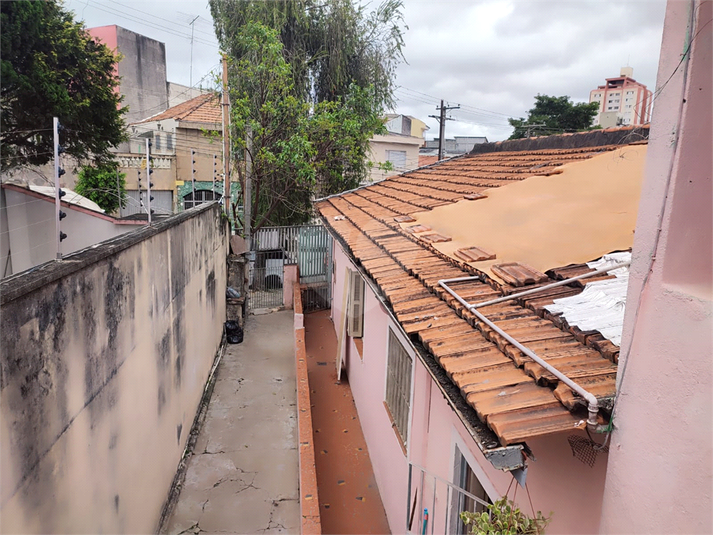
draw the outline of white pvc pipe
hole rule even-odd
[[[540,287],[512,294],[472,305],[475,308],[479,308],[515,299],[540,292],[549,289],[565,285],[575,281],[588,278],[620,268],[626,267],[630,265],[632,261],[625,261],[614,266],[601,268],[597,270],[563,280]]]
[[[506,339],[513,345],[556,377],[586,400],[588,404],[588,415],[587,425],[595,427],[597,424],[597,417],[599,409],[598,401],[596,397],[538,356],[532,351],[523,345],[492,322],[481,313],[476,310],[475,306],[468,303],[453,290],[447,286],[446,280],[442,280],[438,283],[470,311],[480,320]]]
[[[553,288],[569,284],[574,281],[588,278],[617,269],[629,266],[632,261],[625,261],[614,266],[601,268],[597,270],[552,283],[547,285],[524,291],[515,293],[498,298],[471,305],[467,304],[466,306],[472,306],[475,308],[479,308],[519,298]],[[480,280],[480,276],[470,276],[450,279],[443,279],[439,281],[444,283],[463,282],[473,280]]]

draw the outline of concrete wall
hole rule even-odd
[[[370,142],[370,160],[374,165],[370,176],[372,181],[382,179],[418,167],[418,161],[419,147],[423,140],[419,138],[406,136],[392,135],[381,136],[377,134]],[[387,162],[387,150],[402,151],[406,151],[406,168],[397,170],[387,171],[379,170],[375,165]]]
[[[711,84],[712,43],[710,27],[713,10],[711,2],[668,2],[657,82],[659,92],[652,122],[646,171],[637,221],[619,368],[619,395],[615,409],[609,468],[607,475],[602,521],[602,533],[709,533],[713,532],[711,489],[713,485],[712,380],[713,285],[711,153],[713,124],[711,106],[713,95]],[[682,61],[681,53],[687,49],[692,35],[696,35],[689,57]]]
[[[0,310],[3,316],[0,405],[0,530],[5,533],[145,533],[154,531],[188,436],[209,371],[220,344],[225,311],[227,235],[219,207],[212,203],[115,239],[78,255],[72,262],[51,263],[38,270],[1,281]]]
[[[208,89],[196,88],[172,82],[167,82],[168,104],[168,108],[175,106],[183,102],[185,102],[199,96],[208,91]]]
[[[402,450],[384,406],[386,377],[388,330],[399,331],[391,317],[367,285],[365,304],[363,351],[361,357],[350,337],[347,352],[347,373],[390,527],[393,533],[404,533],[406,529],[406,507],[408,492],[408,460],[426,468],[430,473],[457,484],[454,472],[455,446],[460,449],[493,501],[505,494],[512,479],[510,474],[494,468],[484,456],[458,416],[450,406],[420,359],[416,357],[405,338],[400,339],[413,358],[414,368],[409,437],[406,454]],[[593,468],[573,457],[567,438],[567,433],[527,441],[537,460],[528,462],[527,482],[534,507],[546,514],[554,513],[552,522],[546,530],[551,534],[593,533],[598,531],[607,462],[607,454],[600,454]],[[355,269],[335,239],[334,248],[335,275],[333,283],[332,320],[338,330],[342,314],[345,268]],[[430,510],[436,533],[444,530],[447,504],[445,486],[441,484],[437,493],[435,517],[432,507],[431,480],[427,480],[423,505]],[[519,489],[516,500],[529,514],[530,506],[524,489]],[[415,520],[413,532],[420,530]],[[579,436],[586,437],[582,431],[574,431]]]
[[[212,137],[203,133],[202,127],[208,130],[215,125],[206,124],[202,125],[196,124],[196,128],[188,128],[184,127],[176,128],[176,148],[177,180],[190,181],[192,177],[191,168],[191,149],[195,150],[195,181],[212,182],[213,178],[214,161],[212,156],[216,154],[217,174],[221,174],[223,169],[222,156],[222,136]],[[221,177],[217,177],[217,181],[221,181]]]
[[[117,36],[118,50],[124,56],[118,66],[121,83],[120,89],[125,98],[122,105],[128,106],[129,110],[125,117],[127,124],[139,120],[146,118],[167,109],[168,101],[168,95],[166,81],[166,59],[165,44],[155,40],[117,26]]]
[[[12,268],[5,275],[17,273],[48,261],[56,259],[56,240],[55,207],[54,201],[43,195],[3,188],[6,205],[3,211],[7,216],[7,222],[3,220],[0,232],[9,237],[9,250]],[[61,221],[61,229],[68,237],[60,243],[62,254],[66,255],[136,229],[137,225],[117,222],[112,218],[64,203],[62,210],[68,215]],[[8,260],[4,249],[0,261],[3,272]]]

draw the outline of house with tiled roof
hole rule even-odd
[[[332,317],[339,341],[339,366],[348,376],[392,533],[412,531],[428,518],[436,532],[459,533],[458,510],[479,509],[509,492],[513,498],[513,475],[536,510],[554,511],[551,532],[586,533],[598,530],[607,463],[603,437],[609,426],[616,379],[629,264],[648,143],[648,127],[626,128],[476,145],[471,152],[321,200],[317,205],[321,218],[334,237]]]
[[[205,93],[129,126],[131,138],[125,149],[117,155],[121,171],[126,174],[127,192],[130,199],[130,212],[139,210],[139,190],[138,179],[145,166],[146,140],[151,141],[152,163],[154,170],[152,192],[156,209],[160,211],[179,211],[222,196],[223,185],[222,178],[222,112],[218,95],[214,93]]]

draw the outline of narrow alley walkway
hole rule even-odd
[[[185,481],[173,513],[167,524],[167,532],[173,535],[206,532],[236,533],[298,533],[300,524],[298,480],[298,458],[296,428],[296,388],[292,310],[247,317],[244,342],[237,345],[229,345],[218,367],[215,386],[193,455],[188,462]]]
[[[390,533],[387,521],[349,384],[343,374],[341,383],[336,382],[335,360],[337,341],[329,310],[305,314],[305,340],[311,396],[315,454],[322,532],[326,534],[381,534]]]

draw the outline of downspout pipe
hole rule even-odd
[[[447,282],[454,282],[453,279],[445,279],[439,281],[439,285],[455,298],[481,321],[487,325],[518,349],[552,374],[587,401],[588,407],[588,414],[587,425],[591,428],[596,428],[598,424],[597,417],[599,410],[599,404],[596,397],[538,356],[531,350],[519,342],[503,330],[477,310],[477,305],[470,304],[466,301],[447,285]],[[471,280],[476,277],[465,277],[457,280]],[[506,296],[510,299],[514,296]],[[610,270],[615,268],[607,268]]]

